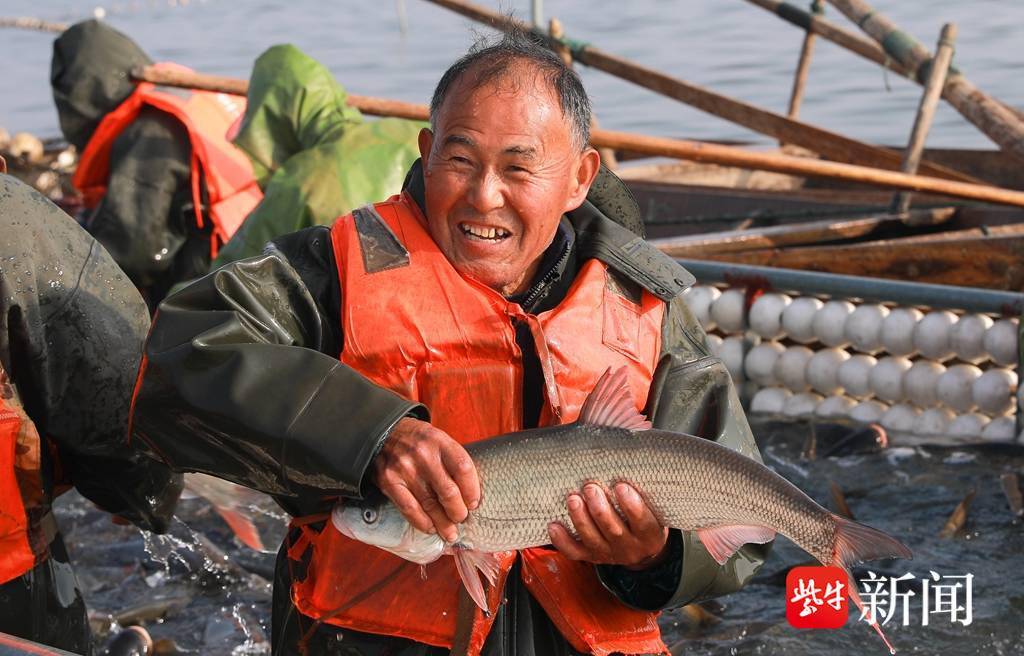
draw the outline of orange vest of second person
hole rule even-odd
[[[531,332],[542,367],[545,403],[540,418],[541,426],[574,422],[588,393],[606,368],[626,365],[634,398],[643,401],[647,396],[660,351],[663,303],[651,294],[630,295],[603,263],[592,259],[583,265],[565,299],[554,309],[534,316],[487,287],[457,272],[429,235],[423,215],[413,200],[404,194],[338,219],[331,231],[342,291],[343,362],[382,386],[429,407],[431,423],[465,444],[521,429],[523,370],[514,324],[525,323]],[[427,566],[425,579],[418,566],[379,549],[345,538],[328,522],[319,534],[307,528],[302,541],[313,541],[307,577],[293,586],[293,601],[303,614],[337,626],[373,633],[398,636],[449,649],[455,637],[460,582],[452,558],[444,557]],[[549,547],[520,551],[522,580],[570,645],[589,654],[666,652],[654,614],[623,606],[599,581],[592,565],[568,560]],[[475,608],[468,653],[480,653],[493,619]],[[487,591],[492,611],[502,599],[502,588],[516,554],[502,554],[499,585]],[[308,545],[297,543],[291,555],[303,552]]]
[[[33,423],[25,414],[18,401],[13,385],[0,366],[0,585],[25,574],[47,557],[49,543],[40,524],[43,505],[43,489],[40,471],[41,453],[41,441]]]
[[[215,257],[218,248],[234,234],[247,216],[262,198],[262,192],[256,182],[250,162],[245,154],[230,143],[227,133],[245,112],[245,98],[213,92],[164,87],[143,81],[122,104],[103,118],[83,152],[72,183],[82,194],[86,208],[95,207],[106,193],[109,176],[109,158],[114,141],[128,125],[136,119],[143,106],[151,106],[171,114],[187,128],[192,151],[191,174],[192,195],[197,225],[202,228],[205,220],[201,208],[200,180],[205,182],[209,203],[209,219],[212,223],[211,257]],[[157,67],[175,70],[189,70],[174,64],[162,63]]]

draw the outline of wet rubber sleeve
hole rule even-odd
[[[341,496],[359,496],[369,464],[388,432],[400,418],[411,414],[427,419],[425,408],[378,386],[337,359],[341,350],[339,285],[328,227],[315,227],[277,239],[264,255],[228,264],[171,296],[161,305],[145,349],[146,362],[133,413],[133,437],[144,441],[175,470],[206,472],[276,496],[306,501]]]
[[[7,175],[0,175],[0,364],[9,373],[38,432],[56,446],[64,477],[86,497],[102,508],[149,530],[164,532],[181,489],[181,477],[172,473],[167,467],[126,444],[126,426],[131,393],[149,320],[147,308],[134,287],[99,243],[92,239],[75,221],[34,190]]]
[[[655,428],[687,433],[714,440],[760,462],[761,458],[728,371],[720,359],[712,355],[702,328],[680,297],[669,303],[663,326],[661,359],[653,380],[647,411]],[[713,559],[694,532],[673,530],[669,545],[669,557],[658,565],[642,572],[632,572],[622,567],[598,566],[598,574],[603,583],[627,605],[646,610],[672,608],[734,592],[747,583],[762,565],[772,545],[743,545],[722,567]]]
[[[138,116],[115,140],[111,149],[109,178],[107,192],[88,221],[87,228],[142,291],[149,305],[154,309],[175,284],[198,277],[209,271],[210,253],[209,235],[212,225],[207,216],[201,229],[196,223],[191,185],[191,149],[185,128],[176,118],[150,107],[144,107]]]

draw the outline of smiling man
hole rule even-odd
[[[623,483],[608,492],[591,484],[566,496],[572,526],[550,525],[551,547],[504,555],[499,586],[491,590],[491,613],[482,613],[463,595],[452,558],[442,558],[425,569],[340,535],[324,514],[338,498],[357,498],[378,487],[418,529],[438,532],[449,541],[481,498],[480,480],[463,445],[512,431],[574,421],[587,394],[607,367],[626,367],[634,396],[657,427],[703,435],[756,458],[758,453],[723,364],[709,354],[704,335],[679,295],[694,280],[685,270],[643,241],[639,211],[630,195],[589,146],[590,103],[579,79],[559,58],[519,33],[476,48],[445,72],[431,102],[431,128],[419,134],[420,153],[401,194],[338,219],[331,228],[314,228],[275,239],[262,256],[226,266],[164,301],[150,336],[135,405],[133,433],[176,469],[211,473],[270,493],[296,518],[278,559],[273,622],[274,653],[416,654],[471,653],[498,654],[663,653],[656,611],[736,590],[759,568],[766,547],[749,544],[720,567],[693,536],[662,527],[637,490]]]

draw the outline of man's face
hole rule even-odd
[[[556,95],[543,78],[521,67],[472,91],[469,87],[475,71],[469,70],[453,85],[435,118],[435,133],[423,129],[418,140],[424,164],[426,214],[429,230],[437,245],[459,272],[472,277],[505,296],[520,293],[529,285],[544,251],[550,245],[562,215],[580,206],[599,168],[599,155],[591,148],[582,151],[571,142],[570,124],[562,112]]]

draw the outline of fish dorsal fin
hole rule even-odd
[[[589,425],[620,428],[632,431],[650,430],[653,425],[636,410],[628,379],[626,366],[622,366],[614,371],[609,367],[600,378],[582,406],[578,422]]]

